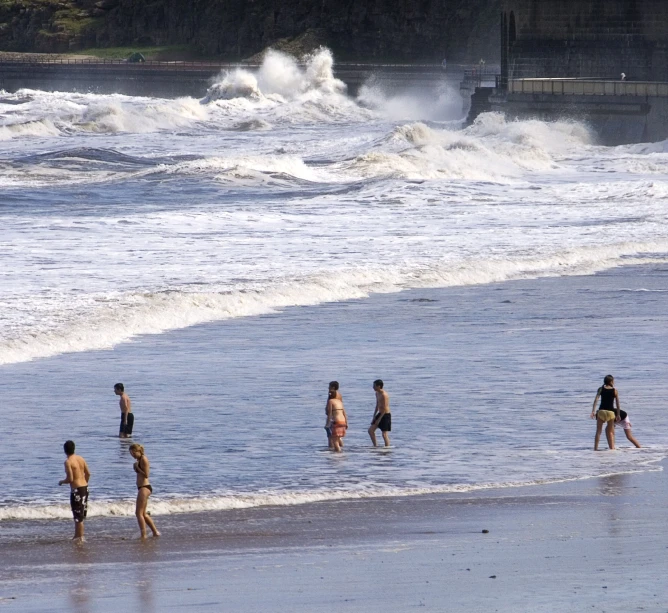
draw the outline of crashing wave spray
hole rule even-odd
[[[293,99],[309,91],[316,91],[327,94],[344,94],[347,86],[333,75],[333,58],[330,49],[322,48],[313,54],[304,58],[300,64],[293,57],[273,50],[267,52],[260,68],[254,73],[248,70],[239,68],[229,72],[224,72],[218,77],[219,81],[213,84],[202,101],[204,104],[219,100],[228,100],[236,98],[248,98],[256,101],[266,97],[286,100]]]
[[[465,119],[463,111],[463,102],[459,92],[451,83],[442,83],[436,88],[403,88],[398,91],[393,91],[389,84],[373,77],[361,86],[356,101],[363,107],[374,110],[384,117],[392,121],[428,120],[443,122],[454,122],[456,127]]]
[[[33,90],[21,90],[9,98],[16,99],[30,95],[29,100],[14,110],[12,114],[0,115],[0,141],[34,136],[41,137],[73,136],[79,133],[148,133],[188,126],[208,118],[208,110],[192,98],[164,99],[126,96],[120,94],[104,95],[63,92],[45,92]]]

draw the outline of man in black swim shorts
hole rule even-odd
[[[87,486],[71,489],[70,500],[71,508],[75,524],[83,524],[83,523],[87,516],[88,494],[88,490]]]
[[[373,382],[373,388],[376,395],[376,404],[370,428],[368,430],[373,446],[376,447],[377,443],[375,432],[379,428],[381,431],[386,448],[390,446],[390,442],[388,433],[391,431],[391,418],[389,394],[383,389],[384,383],[379,379]]]
[[[75,445],[73,441],[69,440],[64,443],[64,450],[67,457],[65,464],[66,479],[59,481],[59,485],[69,484],[71,488],[70,501],[75,527],[75,534],[73,539],[83,543],[84,539],[84,521],[87,514],[88,492],[88,484],[90,477],[90,473],[86,461],[80,456],[75,454]]]
[[[132,412],[132,408],[130,399],[127,393],[125,393],[123,383],[116,383],[114,386],[114,393],[120,397],[119,403],[121,412],[121,416],[119,434],[119,438],[128,438],[132,435],[134,420],[134,415]]]

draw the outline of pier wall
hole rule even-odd
[[[492,110],[503,112],[507,117],[520,119],[535,118],[548,121],[561,120],[578,120],[588,125],[596,135],[600,144],[611,145],[668,140],[668,83],[646,82],[627,82],[596,80],[546,79],[517,79],[509,81],[505,90],[498,90],[489,98]]]
[[[619,78],[623,71],[628,79],[647,81],[668,81],[668,8],[664,0],[502,0],[502,42],[503,76],[510,78],[539,77],[597,77],[610,79]]]
[[[668,139],[668,6],[666,0],[501,0],[501,72],[494,92],[489,99],[493,109],[512,117],[546,119],[575,119],[586,122],[593,129],[601,143],[611,145]]]

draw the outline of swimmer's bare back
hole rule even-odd
[[[73,454],[66,459],[65,464],[66,479],[58,483],[60,484],[69,484],[72,490],[87,486],[90,475],[87,464],[83,457]]]

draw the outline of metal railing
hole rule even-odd
[[[255,68],[260,66],[261,62],[248,62],[240,61],[236,62],[206,61],[197,60],[189,61],[180,61],[150,60],[131,62],[125,59],[85,58],[80,59],[66,58],[40,57],[36,55],[21,57],[3,58],[0,54],[0,64],[18,64],[39,65],[43,64],[56,65],[119,65],[139,68],[149,66],[169,68],[182,68],[186,67],[193,68],[236,68],[240,67]],[[398,69],[421,70],[442,71],[441,64],[378,63],[336,62],[335,67],[353,69]],[[301,66],[305,64],[298,62]]]
[[[608,80],[592,79],[549,79],[528,78],[524,79],[508,79],[507,93],[563,95],[626,96],[659,97],[668,97],[668,83],[662,82]]]
[[[491,87],[496,85],[498,75],[498,71],[492,68],[481,67],[477,68],[472,68],[464,70],[463,80],[460,83],[460,89],[473,89],[476,87],[489,86]]]
[[[22,65],[63,65],[112,66],[135,67],[139,68],[146,67],[183,68],[201,68],[203,69],[220,67],[225,68],[248,67],[257,67],[261,64],[255,63],[248,63],[236,62],[238,63],[203,61],[170,61],[148,60],[141,62],[132,62],[120,59],[106,59],[102,58],[96,59],[47,58],[28,57],[5,59],[0,56],[0,64],[5,65],[21,64]]]

